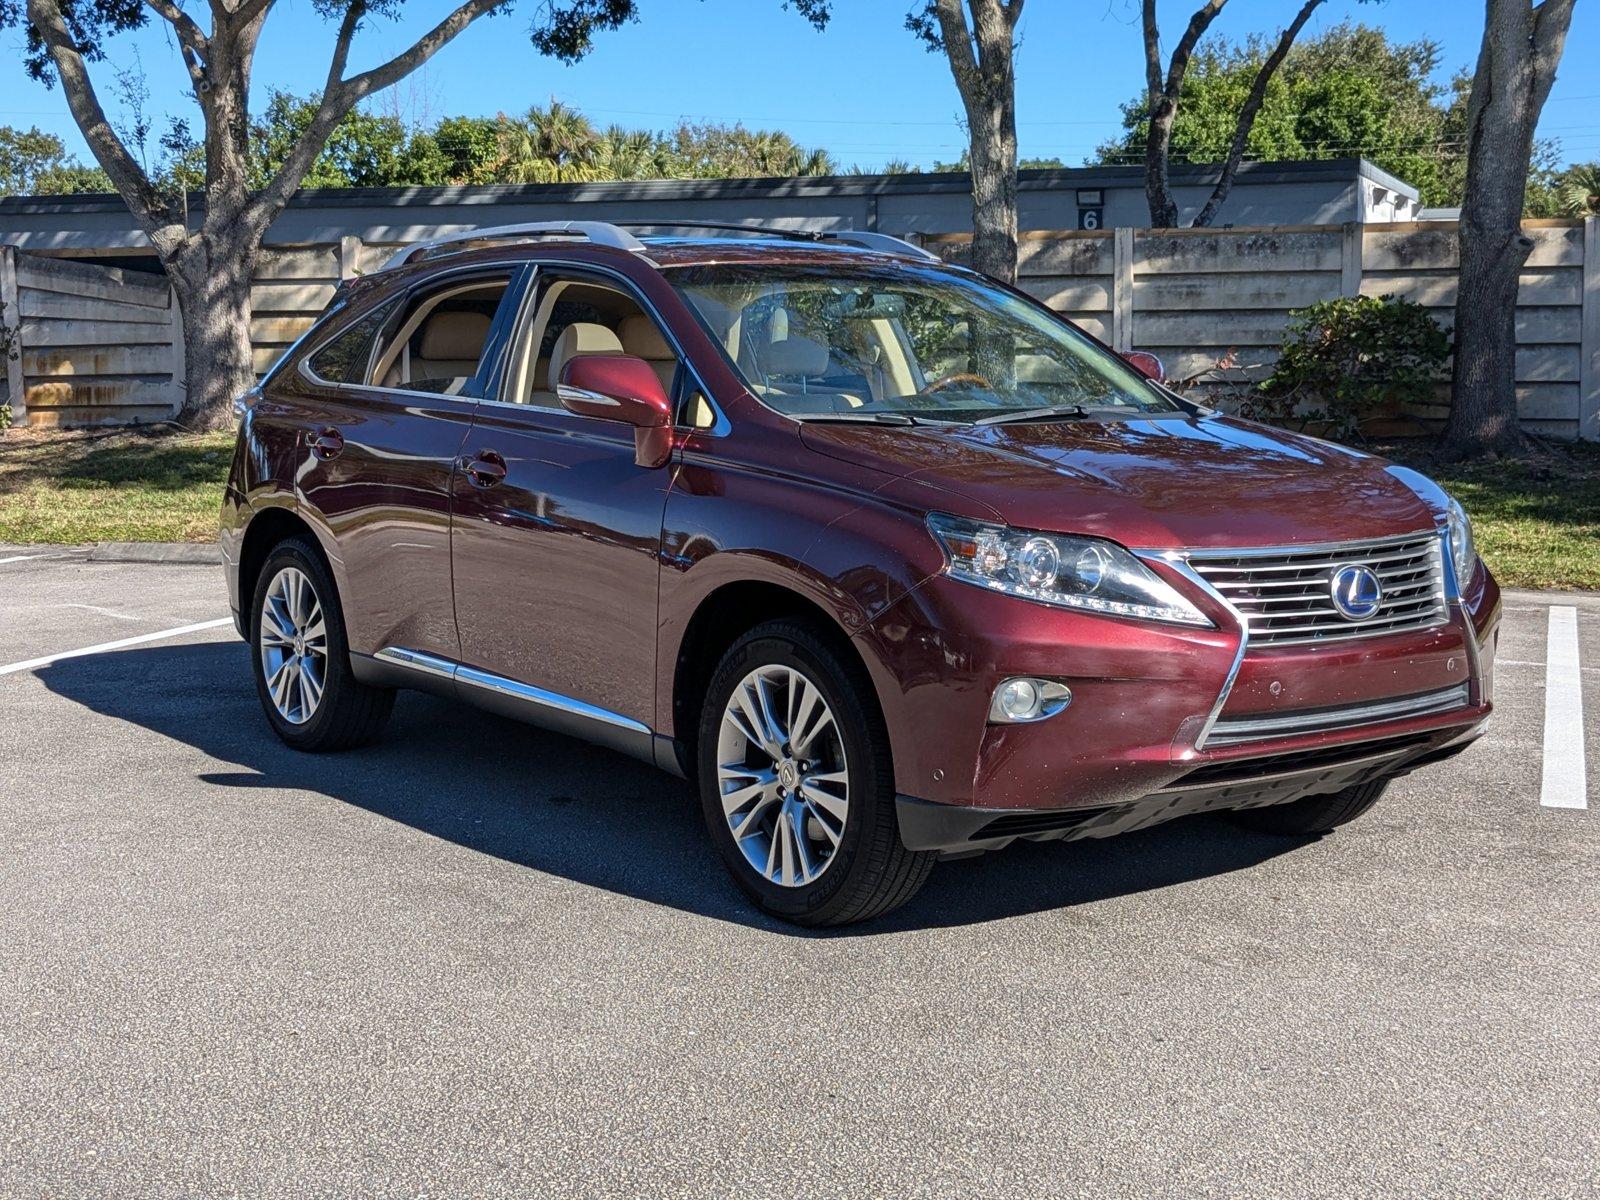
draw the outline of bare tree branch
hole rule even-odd
[[[1228,0],[1208,0],[1193,15],[1172,54],[1164,92],[1175,99],[1187,70],[1188,64],[1199,41],[1226,4]],[[1153,14],[1153,2],[1148,9]]]
[[[1562,55],[1574,5],[1574,0],[1543,0],[1533,14],[1533,66],[1536,88],[1532,99],[1536,107],[1542,109],[1554,80],[1557,66]]]
[[[953,69],[954,76],[970,118],[970,107],[977,95],[978,65],[974,52],[972,32],[968,25],[961,0],[935,0],[934,9],[940,28],[940,37]]]
[[[242,24],[249,22],[264,13],[276,0],[242,0],[233,11],[234,20]]]
[[[1290,25],[1285,28],[1273,50],[1257,73],[1250,92],[1238,115],[1232,141],[1219,180],[1205,205],[1192,223],[1195,227],[1208,226],[1229,194],[1256,118],[1264,103],[1270,82],[1286,57],[1299,33],[1323,0],[1306,0]]]
[[[246,225],[263,232],[299,186],[337,124],[366,96],[393,84],[421,66],[478,18],[508,5],[509,0],[467,0],[407,49],[384,64],[345,80],[343,75],[354,34],[368,10],[366,0],[353,0],[342,19],[332,55],[328,78],[318,109],[272,180],[253,198],[243,214]]]
[[[1152,224],[1158,228],[1177,225],[1178,211],[1170,186],[1170,145],[1183,81],[1197,44],[1225,5],[1228,0],[1208,0],[1193,13],[1173,52],[1163,80],[1160,39],[1155,0],[1144,0],[1142,11],[1143,40],[1146,64],[1148,118],[1145,153],[1145,188]]]
[[[346,87],[353,92],[353,104],[373,92],[392,85],[421,66],[479,17],[509,6],[510,0],[469,0],[462,4],[406,51],[385,63],[347,81]]]
[[[74,43],[58,0],[27,0],[28,19],[37,30],[59,74],[71,112],[90,149],[148,235],[162,253],[169,253],[187,232],[180,225],[175,229],[169,207],[112,127],[99,100],[82,55]]]
[[[193,19],[173,0],[144,0],[145,5],[169,23],[175,30],[183,46],[203,57],[209,52],[209,40]]]

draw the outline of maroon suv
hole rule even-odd
[[[1367,810],[1394,776],[1462,749],[1488,717],[1499,598],[1459,506],[1427,478],[1358,451],[1224,417],[1165,389],[1149,356],[1119,356],[1022,293],[876,234],[637,237],[615,226],[579,222],[485,230],[416,247],[351,285],[245,401],[222,533],[232,604],[271,727],[294,748],[332,751],[376,736],[400,686],[428,689],[604,744],[695,781],[711,835],[737,882],[764,910],[810,925],[864,920],[907,901],[939,859],[1031,840],[1102,837],[1201,811],[1227,810],[1251,828],[1298,836],[1323,833]]]

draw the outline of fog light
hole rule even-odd
[[[1065,685],[1054,681],[1023,677],[1003,680],[994,691],[988,719],[996,723],[1024,723],[1044,719],[1062,710],[1071,702],[1071,692]]]

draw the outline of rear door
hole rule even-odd
[[[453,575],[464,664],[551,693],[557,702],[568,700],[647,728],[655,726],[656,625],[661,525],[672,469],[637,467],[632,426],[574,414],[561,407],[554,385],[565,357],[586,352],[632,353],[647,360],[666,381],[680,378],[679,355],[657,319],[628,284],[608,274],[542,264],[507,353],[508,369],[498,392],[479,407],[454,485]]]
[[[436,273],[358,324],[310,354],[300,374],[317,397],[304,431],[297,491],[321,517],[336,543],[342,600],[352,650],[364,655],[395,646],[453,659],[459,656],[450,574],[449,517],[452,478],[481,393],[482,379],[493,376],[504,348],[504,336],[521,296],[522,269],[474,269]]]

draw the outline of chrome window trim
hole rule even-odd
[[[310,360],[351,326],[345,325],[303,353],[295,369],[303,378],[317,386],[344,392],[374,393],[407,397],[421,397],[465,403],[475,403],[481,398],[453,396],[444,393],[385,387],[380,385],[342,383],[325,380],[310,369]],[[402,298],[423,287],[447,280],[455,275],[488,274],[509,271],[508,288],[515,285],[518,270],[526,264],[479,263],[448,268],[418,280],[395,295],[372,306],[374,310]],[[280,361],[286,361],[297,349],[300,343],[316,332],[320,320],[288,348]],[[372,354],[378,347],[374,344],[368,360],[368,371],[372,365]]]

